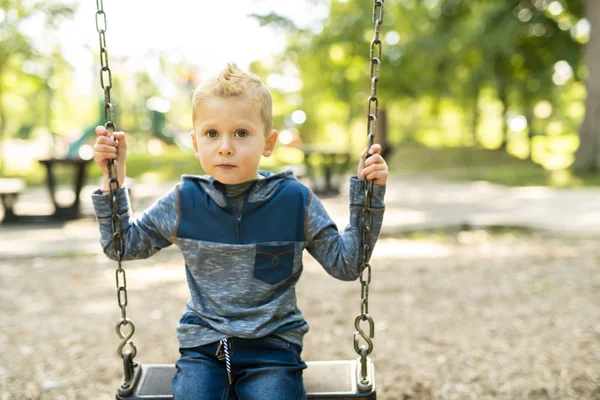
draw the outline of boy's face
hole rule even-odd
[[[276,143],[278,134],[276,130],[272,130],[267,136],[264,132],[265,125],[259,114],[255,109],[252,101],[246,98],[221,98],[210,96],[202,101],[197,107],[194,125],[195,129],[192,136],[195,153],[205,171],[218,181],[225,184],[235,184],[259,178],[258,173],[259,163],[262,155],[266,157],[270,156]]]

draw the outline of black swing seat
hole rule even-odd
[[[358,384],[360,368],[358,360],[346,360],[342,361],[315,361],[306,363],[308,368],[304,370],[303,377],[308,399],[318,399],[325,400],[329,399],[342,400],[358,399],[369,400],[376,400],[376,396],[374,380],[374,370],[372,362],[368,360],[368,371],[372,388],[368,391],[361,391]],[[139,379],[128,395],[117,394],[116,399],[121,400],[172,400],[172,379],[177,371],[173,364],[142,364]]]

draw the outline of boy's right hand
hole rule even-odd
[[[96,163],[102,171],[104,175],[108,175],[108,159],[115,159],[117,164],[117,169],[119,173],[119,180],[121,183],[124,178],[126,154],[127,154],[127,144],[125,134],[124,132],[115,132],[111,135],[109,131],[103,126],[97,126],[95,130],[97,137],[96,141],[93,147],[94,152],[93,157]]]

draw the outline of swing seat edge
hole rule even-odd
[[[361,392],[357,380],[357,360],[315,361],[306,362],[308,368],[302,373],[308,399],[330,400],[376,400],[376,390],[374,376],[374,366],[369,358],[369,371],[370,379],[373,384],[371,390],[367,392]],[[176,372],[176,367],[172,364],[140,364],[140,378],[129,396],[116,395],[116,400],[173,400],[171,381]]]

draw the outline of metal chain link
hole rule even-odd
[[[124,386],[130,385],[132,374],[132,361],[137,353],[136,347],[131,339],[135,331],[135,326],[132,321],[127,318],[126,309],[128,301],[127,296],[127,289],[126,274],[122,266],[124,243],[124,238],[120,216],[118,212],[118,205],[120,201],[120,196],[117,166],[113,159],[109,159],[107,167],[109,179],[110,197],[112,212],[111,218],[113,251],[118,263],[116,274],[117,301],[121,312],[121,318],[116,325],[116,331],[121,340],[118,349],[118,354],[124,361],[125,374]],[[106,15],[103,8],[103,0],[96,0],[97,7],[96,18],[96,28],[99,35],[100,55],[101,68],[100,73],[100,82],[104,92],[104,115],[105,127],[112,133],[117,129],[113,119],[110,91],[112,87],[112,74],[108,64],[108,54],[105,33],[107,29]],[[125,351],[125,346],[129,346],[129,352]]]
[[[372,269],[369,261],[372,250],[370,237],[372,222],[371,200],[373,187],[371,181],[365,181],[365,203],[362,212],[361,224],[363,245],[363,249],[360,279],[361,283],[361,311],[355,320],[354,349],[360,357],[361,368],[360,375],[360,385],[370,390],[373,384],[369,380],[367,357],[373,351],[374,325],[374,320],[369,314],[369,304],[368,300]],[[380,77],[380,71],[382,52],[382,47],[380,37],[380,29],[384,16],[384,0],[374,0],[372,19],[374,26],[374,37],[370,45],[370,64],[371,94],[368,100],[368,122],[367,131],[369,148],[373,145],[379,105],[379,100],[377,96],[377,87]],[[368,334],[362,328],[360,323],[368,322]],[[366,344],[360,344],[359,337],[363,339]]]

